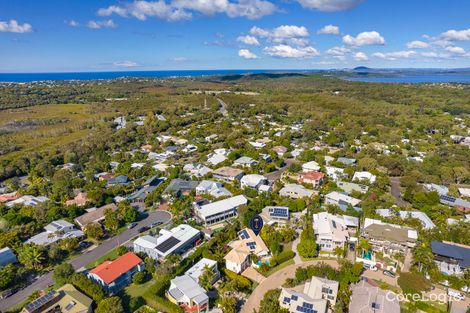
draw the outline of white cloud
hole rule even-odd
[[[91,20],[87,23],[87,27],[91,29],[111,28],[116,28],[117,26],[118,25],[113,22],[113,20],[108,19],[110,20],[105,20],[99,21]]]
[[[470,28],[463,30],[449,30],[441,34],[440,37],[441,38],[445,40],[454,41],[466,41],[470,40]]]
[[[258,56],[250,51],[251,50],[245,49],[240,49],[238,53],[239,56],[244,58],[247,59],[257,59],[258,57]]]
[[[175,57],[171,59],[171,61],[178,62],[185,62],[189,60],[187,57]]]
[[[351,52],[351,50],[347,48],[343,47],[334,47],[327,50],[326,53],[330,55],[343,55],[347,53]]]
[[[361,52],[358,52],[354,54],[353,57],[356,61],[367,61],[368,59],[367,55],[365,53]]]
[[[305,37],[309,37],[309,32],[307,28],[303,26],[289,25],[283,25],[272,29],[263,29],[255,26],[251,28],[250,33],[254,36],[264,37],[271,38],[284,38]]]
[[[321,11],[329,12],[340,11],[351,9],[355,7],[360,4],[364,0],[297,0],[303,7],[311,9],[315,9]]]
[[[248,35],[244,36],[239,36],[237,39],[237,41],[241,42],[247,45],[253,45],[258,46],[260,44],[256,37]]]
[[[134,67],[138,66],[140,65],[136,62],[130,61],[118,61],[113,63],[113,67],[125,67],[123,68]]]
[[[69,26],[74,27],[78,27],[80,25],[78,21],[74,20],[66,20],[63,22]]]
[[[32,32],[33,30],[31,24],[26,23],[22,24],[18,24],[17,20],[12,19],[8,21],[0,21],[0,32],[24,33]]]
[[[415,51],[409,50],[407,51],[399,51],[382,53],[380,52],[374,53],[373,56],[378,58],[390,60],[394,60],[404,58],[408,58],[412,57],[417,56],[417,53]]]
[[[222,13],[230,17],[245,17],[249,19],[257,19],[275,12],[277,8],[273,3],[265,0],[238,0],[234,1],[226,0],[174,0],[170,2],[163,0],[154,1],[136,0],[129,4],[122,6],[113,5],[106,8],[99,9],[97,13],[101,16],[108,16],[115,14],[125,17],[131,16],[141,20],[145,20],[149,17],[154,17],[169,21],[187,20],[192,18],[194,12],[205,15],[212,15]]]
[[[317,34],[327,34],[336,35],[340,33],[339,27],[338,26],[330,25],[326,25],[317,31]]]
[[[354,37],[350,35],[343,36],[342,40],[345,44],[354,46],[375,45],[384,45],[385,43],[385,39],[378,32],[374,31],[369,31],[371,32],[364,32],[360,33],[355,37]]]
[[[288,45],[275,45],[277,46],[272,46],[264,48],[264,52],[270,56],[286,58],[305,58],[314,57],[319,55],[318,51],[314,48],[310,46],[306,47],[300,47],[296,48]]]
[[[425,42],[421,41],[410,41],[412,42],[408,42],[406,45],[408,49],[419,49],[428,48],[429,46],[429,44]]]
[[[448,46],[450,47],[446,47],[445,50],[453,54],[462,55],[466,54],[466,52],[462,47],[452,46]]]
[[[427,58],[438,59],[446,59],[450,58],[450,54],[446,53],[437,53],[432,51],[430,52],[422,52],[420,55]]]
[[[337,55],[332,57],[340,61],[346,61],[346,56],[342,55]]]

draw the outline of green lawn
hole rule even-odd
[[[117,258],[119,256],[118,251],[119,246],[115,248],[114,248],[104,255],[91,262],[85,266],[86,269],[90,269],[102,263],[106,260],[113,260]]]
[[[269,276],[282,269],[290,265],[291,265],[295,264],[294,259],[292,259],[285,261],[285,262],[278,265],[268,271],[265,276]]]
[[[152,286],[154,282],[153,280],[149,280],[149,281],[143,284],[139,285],[132,284],[126,287],[125,290],[126,294],[134,298],[138,297],[142,297],[147,290]]]

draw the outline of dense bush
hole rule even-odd
[[[410,272],[402,272],[397,280],[398,284],[405,294],[418,294],[429,289],[431,285],[429,281],[425,279],[422,275]]]

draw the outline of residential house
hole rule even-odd
[[[434,255],[434,261],[438,267],[440,271],[446,275],[450,275],[463,276],[465,272],[469,270],[470,266],[470,246],[446,241],[441,242],[433,240],[431,243],[431,248]]]
[[[21,311],[21,313],[54,313],[58,312],[75,313],[93,313],[92,304],[93,300],[78,290],[71,284],[66,284],[57,290],[53,290],[38,298],[25,306]]]
[[[17,263],[17,259],[13,251],[8,247],[3,247],[5,248],[0,249],[0,268],[1,268],[9,264]]]
[[[336,190],[325,195],[325,204],[330,205],[335,205],[337,206],[344,211],[350,206],[354,208],[356,210],[360,210],[359,205],[361,201],[361,200],[351,197],[343,193],[337,192]]]
[[[316,172],[320,171],[321,167],[320,166],[317,162],[313,161],[312,161],[302,164],[302,171],[305,172],[310,172],[314,171]]]
[[[75,229],[74,225],[64,220],[57,220],[50,223],[44,227],[45,231],[38,234],[28,239],[25,243],[28,244],[32,243],[41,246],[46,246],[55,242],[68,238],[80,238],[84,236],[83,231]]]
[[[321,172],[313,171],[309,171],[311,172],[307,172],[299,173],[298,178],[298,182],[300,183],[304,183],[311,184],[316,188],[320,187],[322,184],[323,186],[325,174]]]
[[[237,216],[237,211],[238,207],[242,205],[246,205],[248,200],[242,195],[238,195],[233,197],[214,202],[208,204],[200,205],[195,205],[194,209],[194,213],[197,220],[205,225],[210,225],[224,222]]]
[[[22,196],[17,191],[13,191],[15,192],[1,194],[0,197],[0,203],[12,201],[16,200]]]
[[[365,185],[361,184],[353,183],[352,182],[338,181],[337,184],[337,186],[343,190],[348,194],[355,192],[365,193],[367,192],[369,187]]]
[[[36,207],[37,206],[41,203],[48,201],[50,201],[50,199],[44,196],[37,196],[39,197],[28,195],[24,195],[14,200],[6,202],[5,206],[10,207],[11,207],[15,205],[28,206]]]
[[[377,209],[376,212],[379,215],[383,217],[387,217],[396,216],[400,217],[401,219],[412,218],[419,219],[422,224],[424,229],[432,229],[436,226],[426,213],[419,211],[400,211],[396,213],[391,209]]]
[[[338,181],[347,175],[344,173],[344,169],[336,167],[328,166],[326,166],[325,169],[327,176],[334,181]]]
[[[242,156],[234,161],[233,166],[247,167],[251,167],[256,165],[258,162],[255,160],[251,158],[246,156]]]
[[[248,188],[259,189],[260,186],[264,185],[268,185],[268,181],[266,177],[262,175],[256,174],[249,174],[243,176],[240,181],[241,187],[242,188]]]
[[[188,173],[192,176],[198,177],[199,178],[208,175],[213,170],[201,164],[191,163],[192,164],[188,164],[184,165],[183,170],[186,172],[190,172]]]
[[[282,308],[287,310],[292,313],[306,312],[311,313],[327,313],[328,304],[327,300],[323,299],[313,299],[307,295],[303,293],[288,289],[282,288],[279,298],[279,303]]]
[[[224,258],[226,262],[226,268],[236,273],[240,273],[250,266],[250,255],[255,255],[259,260],[259,262],[266,262],[269,258],[270,254],[269,250],[263,240],[250,229],[249,228],[245,228],[238,233],[238,239],[231,242],[229,245],[232,249]]]
[[[127,199],[132,202],[144,202],[147,196],[152,192],[166,180],[166,178],[162,177],[158,178],[157,176],[152,176],[143,183],[140,187],[140,188],[130,195],[129,195]]]
[[[356,159],[352,158],[340,157],[337,160],[337,162],[344,164],[346,166],[351,166],[355,164],[356,163]]]
[[[244,171],[239,169],[228,167],[223,167],[213,171],[213,176],[214,178],[225,182],[230,183],[234,182],[235,180],[239,180],[243,177],[244,173]]]
[[[290,216],[288,207],[278,206],[266,206],[262,211],[261,216],[263,220],[266,224],[271,225],[276,223],[281,225],[285,225],[288,221]]]
[[[206,270],[206,268],[210,270],[213,276],[213,280],[211,282],[212,286],[220,277],[220,273],[218,269],[217,263],[218,262],[207,258],[203,258],[200,260],[188,270],[184,273],[187,275],[191,277],[194,281],[199,282],[199,279]]]
[[[201,240],[201,235],[200,231],[186,224],[181,224],[170,230],[165,229],[161,229],[158,237],[147,235],[137,238],[133,243],[133,250],[137,253],[144,253],[155,260],[159,260],[173,253],[178,254],[182,254],[198,244]]]
[[[376,179],[376,176],[366,171],[357,171],[359,172],[355,172],[353,176],[352,181],[356,181],[361,182],[366,181],[370,184],[371,184],[375,183]]]
[[[249,141],[249,144],[254,147],[254,148],[259,149],[266,147],[266,143],[257,141]]]
[[[400,304],[398,300],[398,295],[388,290],[381,290],[374,281],[363,278],[361,281],[351,286],[352,294],[349,306],[349,312],[360,313],[401,313]]]
[[[359,219],[355,217],[343,215],[335,215],[325,212],[321,212],[317,214],[313,214],[313,227],[316,239],[317,246],[323,251],[333,253],[336,247],[344,248],[347,243],[358,240],[354,236],[359,226]]]
[[[324,299],[328,301],[331,306],[335,306],[337,298],[339,286],[339,282],[335,280],[331,280],[324,278],[313,276],[310,281],[306,281],[304,288],[304,294],[305,294],[314,299]]]
[[[143,270],[145,265],[143,261],[138,256],[131,252],[128,252],[113,261],[107,260],[93,269],[88,274],[88,278],[94,281],[103,287],[106,292],[110,294],[114,294],[118,292],[130,283],[132,282],[132,277],[134,274]]]
[[[164,197],[171,199],[178,198],[183,194],[187,194],[191,191],[196,189],[195,188],[199,185],[199,181],[190,181],[179,179],[173,179],[163,192]]]
[[[106,185],[107,188],[119,185],[126,185],[130,184],[130,181],[128,177],[124,175],[119,175],[119,176],[108,179]]]
[[[88,212],[78,217],[74,220],[77,225],[83,230],[85,230],[86,226],[92,223],[98,223],[104,220],[105,218],[105,214],[107,210],[115,211],[119,208],[113,203],[102,206],[102,207],[98,208],[93,208],[86,211]]]
[[[206,292],[193,278],[188,275],[183,275],[175,278],[171,280],[169,289],[166,295],[169,300],[174,303],[181,307],[185,312],[192,313],[205,313],[209,312],[209,298],[206,293]]]
[[[306,198],[312,197],[312,196],[317,193],[313,190],[308,189],[301,185],[295,184],[287,184],[281,189],[280,189],[279,193],[281,196],[293,198],[293,199]]]
[[[456,198],[446,195],[440,195],[440,203],[446,205],[454,207],[458,210],[464,213],[466,213],[470,212],[470,201],[465,200],[461,198]]]
[[[458,188],[458,189],[460,196],[468,198],[470,198],[470,188]]]
[[[289,149],[283,146],[275,146],[271,149],[280,157],[282,157],[288,150]]]
[[[80,192],[73,198],[75,199],[67,200],[65,203],[66,206],[75,205],[80,207],[86,205],[86,204],[89,200],[87,197],[87,193],[81,192]]]
[[[196,188],[196,195],[209,195],[215,198],[226,197],[231,197],[232,193],[224,187],[222,183],[208,180],[202,180]]]

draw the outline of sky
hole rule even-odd
[[[458,0],[144,0],[0,0],[0,72],[35,72],[181,70],[252,69],[325,69],[364,66],[375,68],[455,68],[470,67],[470,1]]]

